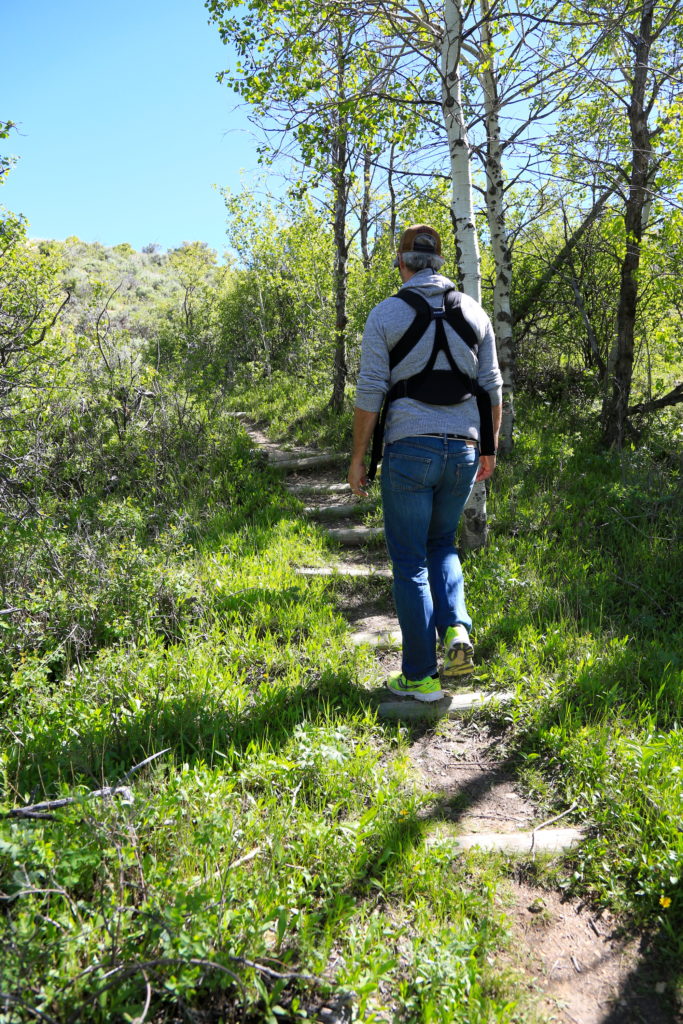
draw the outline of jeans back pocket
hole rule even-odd
[[[388,455],[386,468],[388,472],[390,489],[394,491],[418,491],[425,487],[432,463],[432,458],[405,454],[400,452],[393,452]]]

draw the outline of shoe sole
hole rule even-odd
[[[456,678],[460,676],[469,675],[475,672],[475,667],[473,663],[469,662],[461,665],[444,666],[441,675],[447,678]]]
[[[431,702],[442,699],[445,693],[441,690],[426,694],[410,691],[395,689],[388,685],[387,688],[392,694],[402,697],[408,697],[423,702]]]
[[[470,674],[476,670],[472,660],[474,652],[474,648],[470,643],[460,642],[455,642],[449,649],[447,657],[452,659],[449,665],[445,660],[442,673],[445,677],[454,677],[467,674]]]

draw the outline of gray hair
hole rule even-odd
[[[442,257],[432,253],[414,252],[409,251],[401,254],[406,266],[410,271],[417,272],[424,269],[440,270],[444,262]]]

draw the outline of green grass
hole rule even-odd
[[[534,796],[552,812],[575,806],[573,817],[588,826],[590,837],[566,872],[564,885],[615,908],[659,938],[662,956],[670,960],[679,979],[683,952],[683,730],[683,491],[678,443],[683,433],[679,410],[671,410],[650,426],[639,447],[608,454],[597,447],[597,411],[574,396],[569,408],[518,401],[519,422],[514,456],[499,463],[489,496],[490,545],[466,559],[467,600],[474,618],[481,681],[498,689],[516,689],[518,697],[507,718],[508,740],[521,760],[521,774]],[[258,416],[268,393],[266,388],[252,394],[252,412]],[[297,423],[287,433],[285,412],[277,420],[282,436],[298,436]],[[315,421],[315,404],[311,399],[307,420]],[[318,398],[321,421],[327,416]]]
[[[62,796],[78,799],[43,819],[0,822],[0,940],[3,950],[0,1021],[132,1021],[151,997],[148,1019],[168,1023],[201,1012],[216,1020],[285,1021],[313,1019],[323,1002],[348,999],[361,1022],[496,1024],[530,1019],[516,1004],[515,985],[489,963],[505,939],[505,922],[495,894],[508,862],[474,855],[455,860],[444,845],[423,843],[435,820],[406,770],[406,730],[378,723],[370,687],[375,675],[371,651],[345,647],[346,626],[336,607],[339,584],[298,577],[292,567],[325,558],[323,531],[300,520],[297,504],[249,454],[247,440],[227,422],[216,434],[215,453],[176,493],[172,511],[154,502],[156,528],[147,531],[149,500],[142,486],[128,499],[95,506],[61,518],[52,539],[71,553],[84,534],[98,537],[98,555],[73,561],[80,574],[61,605],[55,598],[61,583],[45,574],[44,591],[34,590],[32,617],[8,627],[2,683],[2,809]],[[492,542],[468,560],[465,569],[483,684],[517,691],[514,705],[490,713],[492,727],[505,732],[511,760],[542,807],[588,825],[589,839],[553,873],[562,886],[612,906],[649,931],[656,949],[679,982],[683,932],[681,763],[680,489],[674,463],[656,452],[606,456],[559,422],[549,434],[542,416],[525,409],[514,458],[499,467],[490,496]],[[275,428],[283,438],[342,445],[341,424],[312,401],[304,415],[288,416],[284,392],[275,409]],[[233,404],[263,415],[270,397],[266,386]],[[119,783],[131,790],[109,801],[86,796],[91,789]],[[74,622],[89,630],[86,643],[66,649]]]
[[[326,546],[321,530],[305,523],[268,469],[245,459],[245,444],[227,423],[223,465],[202,507],[189,484],[187,504],[175,507],[173,544],[166,527],[147,534],[144,487],[123,504],[96,505],[89,526],[75,516],[79,535],[97,533],[99,575],[94,579],[79,562],[80,582],[56,614],[53,601],[58,583],[46,577],[44,592],[33,591],[34,617],[9,629],[2,693],[2,809],[63,797],[76,800],[33,820],[4,819],[0,824],[0,940],[3,950],[0,1021],[131,1021],[141,1014],[150,993],[149,1019],[171,1022],[200,1009],[214,1020],[311,1020],[326,999],[349,999],[360,1021],[513,1021],[512,995],[493,977],[486,959],[504,934],[491,882],[423,845],[425,824],[406,765],[404,731],[377,724],[374,698],[365,685],[374,675],[370,652],[345,647],[347,628],[324,580],[299,578],[292,567],[321,560]],[[68,654],[53,640],[93,615],[88,644]],[[91,790],[119,784],[128,788],[112,800],[87,796]],[[52,539],[71,551],[75,536],[65,525]],[[29,634],[32,647],[22,650],[21,636]]]

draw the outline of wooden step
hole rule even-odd
[[[489,704],[508,702],[514,698],[514,693],[510,691],[497,692],[463,691],[451,694],[447,693],[441,700],[429,702],[418,701],[411,697],[383,700],[378,704],[378,714],[381,718],[405,720],[431,719],[456,717],[464,712],[478,709]]]
[[[304,483],[298,484],[286,484],[285,488],[289,493],[297,495],[331,494],[336,493],[351,492],[348,483],[340,482],[341,483],[325,484]]]
[[[297,472],[326,467],[340,462],[346,460],[347,456],[341,453],[329,452],[309,456],[297,457],[283,456],[285,457],[275,457],[269,456],[268,460],[268,464],[274,468],[284,470],[290,472]]]
[[[395,630],[378,630],[358,631],[351,634],[349,638],[349,642],[354,645],[358,645],[366,643],[374,646],[380,649],[393,649],[402,645],[402,635],[399,628]]]
[[[356,527],[338,528],[328,528],[326,531],[328,537],[340,544],[350,546],[361,545],[376,542],[380,540],[384,537],[384,530],[380,527],[374,527],[354,526]]]
[[[330,565],[319,567],[301,567],[294,569],[297,575],[314,577],[341,576],[369,578],[373,577],[392,578],[392,573],[389,568],[370,565],[357,565],[340,563],[336,565]]]
[[[498,851],[523,856],[538,853],[560,853],[570,849],[579,843],[584,837],[584,830],[573,827],[543,828],[536,831],[502,833],[488,832],[475,833],[453,837],[431,837],[426,840],[427,845],[437,845],[441,848],[452,846],[455,852],[476,848],[488,851]]]
[[[324,520],[329,520],[342,519],[356,516],[374,509],[375,505],[365,502],[344,502],[346,503],[323,506],[309,506],[304,508],[304,513],[313,518]]]

